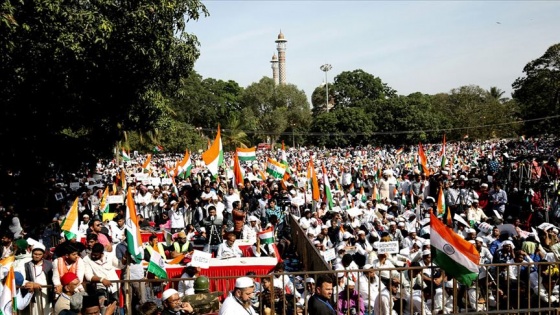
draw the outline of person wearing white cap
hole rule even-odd
[[[363,299],[364,303],[365,313],[363,314],[372,314],[375,301],[379,293],[379,286],[380,280],[377,276],[372,264],[366,264],[361,268],[365,270],[361,274],[358,279],[359,283],[359,291],[360,295]]]
[[[344,314],[364,314],[364,304],[363,299],[355,289],[356,284],[353,280],[348,280],[345,284],[344,290],[338,293],[337,306],[337,312]]]
[[[174,289],[166,289],[162,294],[162,298],[161,298],[164,309],[161,313],[161,315],[185,315],[193,313],[194,309],[188,302],[182,302],[180,297],[179,292]]]
[[[51,260],[44,260],[45,246],[41,243],[37,242],[33,247],[32,252],[32,260],[24,264],[24,270],[23,274],[25,279],[23,286],[28,289],[34,289],[35,294],[33,299],[30,304],[29,314],[35,315],[44,314],[49,314],[51,310],[51,305],[49,291],[47,288],[41,286],[52,285],[53,266]],[[40,312],[38,301],[42,306],[42,312]],[[40,297],[41,301],[36,300]]]
[[[168,212],[168,215],[170,219],[171,225],[171,231],[172,233],[176,233],[180,231],[185,229],[185,219],[186,211],[187,209],[183,206],[179,207],[179,203],[177,201],[173,200],[169,203],[170,208]],[[203,219],[201,217],[199,220]]]
[[[245,224],[244,225],[242,232],[242,236],[243,240],[247,242],[253,243],[255,242],[257,237],[257,233],[261,232],[263,230],[260,226],[260,221],[256,216],[252,215],[250,215],[248,220],[249,222]]]
[[[82,217],[83,220],[81,221],[79,226],[78,228],[79,232],[83,235],[87,235],[88,234],[87,231],[89,227],[90,216],[88,214],[84,214]]]
[[[257,313],[251,305],[251,298],[255,291],[254,283],[252,279],[248,277],[241,277],[236,279],[234,289],[230,293],[223,303],[219,311],[219,315],[256,315]]]
[[[310,297],[315,293],[315,282],[314,278],[310,277],[309,277],[305,279],[305,290],[302,294],[302,298],[298,301],[298,304],[303,305],[308,302]]]
[[[487,222],[488,218],[484,212],[479,206],[479,203],[478,198],[476,198],[472,200],[471,204],[467,210],[466,213],[468,222],[472,224],[474,223],[478,224],[482,222]]]

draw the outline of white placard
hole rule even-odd
[[[140,181],[148,178],[148,174],[146,173],[135,173],[135,177],[137,181]]]
[[[150,185],[151,183],[150,179],[146,178],[148,179],[145,179],[141,180],[142,184],[145,185]]]
[[[112,195],[108,196],[108,200],[107,198],[109,204],[120,204],[124,203],[124,200],[123,195]]]
[[[164,185],[171,185],[172,181],[172,179],[170,178],[162,178],[161,180],[161,184]]]
[[[377,242],[378,246],[378,250],[377,253],[379,254],[390,253],[390,254],[399,252],[399,245],[398,241],[391,241],[389,242]]]
[[[330,248],[332,249],[325,250],[322,254],[325,261],[328,262],[335,259],[336,258],[336,254],[334,248]]]
[[[152,177],[150,178],[151,184],[152,185],[156,187],[159,186],[161,182],[161,178],[157,177]]]
[[[79,189],[80,187],[80,183],[78,182],[72,182],[69,184],[69,188],[72,190],[74,190],[74,191]]]
[[[210,265],[211,253],[209,253],[202,251],[198,250],[194,250],[191,260],[191,265],[194,267],[199,267],[203,269],[208,269]]]

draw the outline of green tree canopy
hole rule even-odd
[[[365,107],[372,104],[376,100],[384,99],[396,95],[396,91],[391,88],[379,78],[362,70],[356,70],[352,71],[346,71],[341,73],[335,77],[333,86],[334,94],[334,106],[339,108],[356,107]]]
[[[528,120],[556,115],[560,112],[560,43],[549,47],[543,56],[528,63],[523,70],[525,76],[517,79],[512,85],[514,90],[513,97],[519,104],[521,116],[523,120]],[[560,118],[551,118],[546,120],[532,121],[525,124],[525,132],[529,135],[538,135],[544,133],[558,133],[560,130]]]

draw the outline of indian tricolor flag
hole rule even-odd
[[[437,207],[437,215],[438,217],[442,217],[444,214],[446,210],[446,206],[445,197],[443,190],[444,189],[440,189],[438,194]]]
[[[138,262],[142,260],[143,249],[142,246],[142,241],[136,213],[135,204],[130,188],[127,190],[126,207],[127,205],[125,217],[127,250],[135,261]]]
[[[312,196],[312,200],[317,201],[321,200],[320,199],[320,194],[318,182],[315,169],[314,166],[313,159],[310,157],[307,170],[307,179],[309,184],[311,188]]]
[[[9,315],[13,314],[17,312],[16,289],[15,279],[13,266],[11,266],[6,277],[4,287],[0,296],[0,315]]]
[[[234,154],[233,165],[233,172],[232,183],[233,187],[238,187],[239,185],[244,183],[244,177],[243,172],[241,168],[238,156],[239,151]]]
[[[100,211],[104,213],[108,213],[109,211],[109,204],[108,200],[109,194],[109,186],[107,186],[102,196],[102,198],[99,205],[99,211]]]
[[[396,151],[395,154],[398,155],[402,154],[403,150],[404,152],[404,147],[402,147]]]
[[[80,241],[81,237],[79,232],[78,207],[79,198],[77,197],[74,202],[67,214],[62,224],[61,229],[68,240],[74,238],[78,241]]]
[[[446,142],[445,133],[443,136],[443,141],[442,148],[440,154],[441,161],[440,166],[441,169],[444,169],[447,165],[448,162],[446,158]]]
[[[274,243],[274,231],[271,226],[270,228],[267,229],[261,232],[259,232],[257,233],[261,244],[270,244]]]
[[[191,173],[193,167],[189,152],[187,149],[183,158],[177,165],[177,176],[183,179],[190,177]]]
[[[156,250],[152,250],[150,253],[150,260],[147,269],[148,272],[150,272],[160,279],[167,279],[168,277],[167,273],[165,269],[165,265],[164,261],[162,257]]]
[[[220,126],[218,126],[217,134],[215,139],[211,146],[202,154],[203,161],[204,161],[206,166],[213,176],[216,176],[218,173],[220,165],[223,163],[223,150],[222,146]]]
[[[122,152],[121,153],[123,161],[131,161],[131,159],[130,155],[126,152],[124,148],[122,148]]]
[[[149,167],[151,161],[152,155],[153,154],[147,154],[146,160],[144,162],[142,166],[142,169],[147,170]]]
[[[322,168],[324,191],[325,196],[324,198],[328,208],[328,210],[332,210],[334,206],[332,193],[331,190],[330,186],[330,182],[328,178],[328,175],[325,168],[323,163]]]
[[[251,147],[253,148],[237,148],[236,150],[239,161],[251,161],[256,160],[256,147]]]
[[[449,275],[456,279],[460,283],[470,287],[474,281],[478,279],[480,256],[474,245],[465,240],[458,235],[451,229],[447,227],[432,213],[430,213],[430,224],[431,226],[430,239],[432,260]]]
[[[266,172],[272,176],[277,179],[279,179],[283,177],[286,171],[285,165],[282,164],[272,159],[268,159],[267,167]]]
[[[431,175],[427,166],[428,165],[428,161],[421,143],[419,143],[418,154],[418,161],[419,167],[423,173],[427,176]]]

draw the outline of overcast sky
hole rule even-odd
[[[510,96],[512,82],[521,75],[525,64],[542,56],[548,47],[560,42],[560,1],[255,1],[203,1],[211,16],[187,24],[187,31],[196,35],[200,42],[201,55],[195,65],[195,70],[205,78],[209,77],[224,80],[233,80],[244,87],[260,80],[263,76],[272,77],[270,61],[276,50],[276,41],[280,29],[288,40],[286,56],[287,81],[305,92],[308,99],[315,88],[324,82],[325,74],[318,68],[325,63],[332,64],[332,70],[327,74],[330,84],[340,72],[361,69],[380,78],[400,94],[405,95],[415,92],[431,94],[449,91],[460,86],[474,84],[486,89],[496,85]]]

